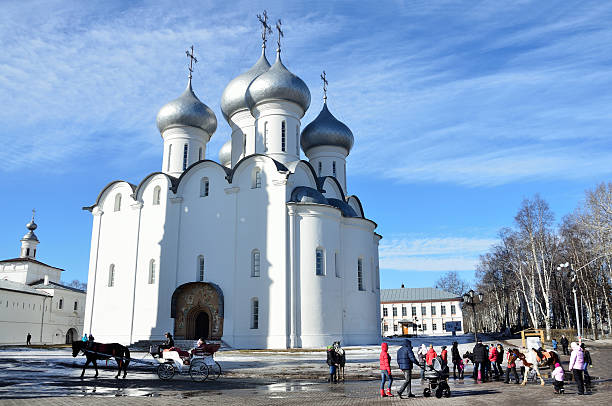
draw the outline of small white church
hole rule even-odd
[[[280,48],[281,27],[275,61],[271,66],[266,57],[266,32],[270,31],[264,19],[262,55],[250,69],[230,81],[221,96],[221,110],[231,129],[231,139],[221,149],[218,162],[207,158],[207,144],[217,129],[215,113],[194,94],[192,83],[193,48],[186,91],[160,109],[156,122],[163,141],[162,171],[149,174],[137,185],[118,180],[105,186],[89,209],[93,216],[93,221],[84,332],[94,334],[96,341],[129,343],[162,339],[165,332],[172,332],[176,339],[217,339],[233,348],[303,348],[322,347],[340,339],[344,346],[380,343],[380,303],[378,246],[381,236],[375,232],[377,224],[366,217],[359,199],[347,191],[346,159],[355,141],[351,130],[329,112],[325,95],[319,116],[302,130],[301,120],[312,102],[308,85],[283,65]],[[300,148],[308,159],[300,159]]]

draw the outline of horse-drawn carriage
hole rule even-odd
[[[161,354],[155,353],[151,350],[151,355],[159,364],[157,368],[157,374],[160,379],[165,380],[169,380],[173,378],[175,374],[189,374],[193,381],[201,382],[207,379],[214,380],[218,379],[221,374],[221,367],[219,363],[214,360],[214,353],[220,348],[220,344],[206,344],[201,348],[197,348],[189,352],[180,349],[175,347],[163,350]]]

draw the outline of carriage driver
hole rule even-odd
[[[170,332],[166,332],[165,335],[166,339],[163,344],[159,345],[158,350],[158,352],[161,356],[162,351],[165,349],[169,349],[173,347],[174,347],[174,341],[172,336]]]

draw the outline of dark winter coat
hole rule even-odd
[[[453,346],[451,349],[452,362],[454,363],[458,363],[461,358],[458,348],[458,346],[453,345]]]
[[[566,337],[562,337],[564,338],[561,338],[560,342],[563,347],[567,347],[569,344],[569,342],[567,338]]]
[[[585,349],[584,352],[584,362],[588,364],[590,367],[592,364],[592,360],[589,351]]]
[[[412,370],[414,364],[419,364],[416,359],[413,352],[411,342],[409,339],[405,339],[402,347],[398,350],[397,355],[397,360],[400,370]]]
[[[337,365],[338,363],[337,356],[336,358],[336,353],[334,348],[330,346],[332,348],[328,348],[327,351],[327,364],[331,366],[333,365]]]
[[[482,363],[488,360],[488,356],[487,351],[485,347],[482,343],[478,343],[473,347],[473,352],[474,362]]]

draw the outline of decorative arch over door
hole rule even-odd
[[[172,295],[171,307],[171,317],[174,318],[174,333],[175,339],[196,339],[205,334],[206,338],[212,340],[220,340],[223,334],[224,302],[223,294],[219,286],[213,283],[199,282],[192,282],[181,285],[177,288]]]

